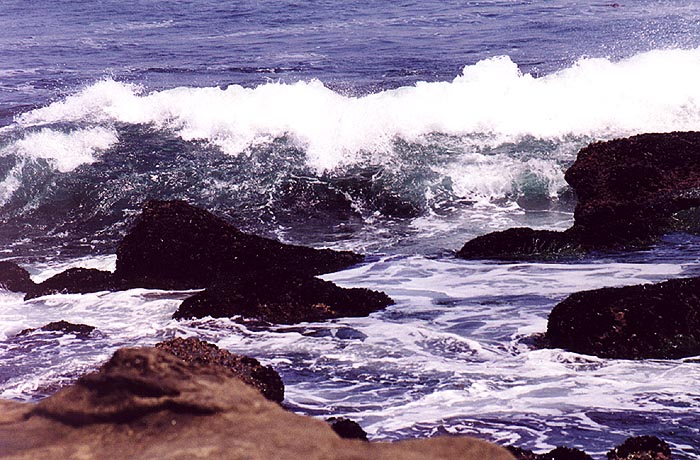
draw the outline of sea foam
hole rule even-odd
[[[185,87],[149,92],[135,85],[108,80],[98,82],[63,100],[21,115],[15,121],[20,125],[39,125],[61,122],[89,122],[104,126],[113,123],[148,123],[173,131],[186,140],[208,140],[230,154],[240,154],[252,146],[284,137],[306,152],[309,164],[320,171],[366,159],[367,154],[383,155],[392,151],[395,141],[426,142],[426,136],[437,133],[469,139],[470,144],[496,145],[530,136],[541,139],[559,139],[569,136],[583,136],[598,139],[632,135],[636,133],[700,129],[700,87],[696,84],[700,71],[700,49],[651,50],[617,62],[606,59],[581,58],[571,67],[540,77],[522,73],[509,56],[498,56],[464,67],[462,74],[450,82],[419,82],[414,85],[361,96],[348,96],[333,91],[317,80],[292,83],[270,82],[253,88],[231,85],[226,88],[195,88]]]

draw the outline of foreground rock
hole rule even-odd
[[[165,351],[189,363],[220,366],[231,371],[235,377],[257,389],[269,400],[281,403],[284,398],[284,387],[281,376],[269,366],[263,366],[257,359],[231,353],[226,350],[219,349],[216,345],[193,338],[176,338],[155,344],[156,349]]]
[[[662,283],[613,288],[606,288],[575,293],[557,305],[550,314],[545,338],[551,347],[562,348],[579,353],[599,356],[604,358],[641,359],[646,358],[673,359],[700,354],[700,277],[666,281]]]
[[[116,278],[147,287],[174,289],[202,288],[212,285],[214,281],[243,273],[265,271],[272,267],[298,275],[315,275],[337,271],[361,262],[363,257],[355,253],[288,245],[269,239],[243,233],[223,220],[204,210],[192,206],[182,201],[150,201],[144,206],[142,215],[136,224],[120,243],[117,251]]]
[[[204,366],[186,363],[168,352],[152,349],[120,349],[99,371],[81,378],[77,383],[34,405],[7,401],[0,402],[0,458],[25,459],[50,458],[91,460],[108,458],[116,460],[216,458],[225,460],[244,458],[254,460],[288,458],[309,459],[406,459],[504,460],[513,458],[506,450],[480,440],[454,437],[393,443],[372,443],[342,439],[323,421],[289,413],[218,366]]]
[[[687,211],[700,206],[700,132],[677,132],[660,134],[647,134],[606,142],[593,143],[580,151],[576,161],[566,173],[564,177],[574,190],[578,200],[574,216],[574,225],[564,233],[519,228],[482,236],[466,243],[457,255],[466,259],[536,259],[578,255],[599,250],[624,249],[641,247],[654,242],[665,233],[675,230],[697,230],[697,214]],[[690,221],[683,221],[683,214]]]
[[[178,319],[209,316],[216,317],[232,317],[236,316],[268,323],[291,324],[306,321],[320,321],[332,318],[366,316],[393,303],[391,299],[383,293],[366,289],[358,288],[351,289],[341,288],[330,282],[311,277],[300,277],[276,270],[263,273],[246,274],[239,277],[233,277],[185,300],[172,317]]]

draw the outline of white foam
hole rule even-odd
[[[92,128],[80,129],[68,132],[64,132],[48,128],[26,134],[22,139],[14,142],[2,149],[1,155],[15,154],[23,158],[46,159],[60,172],[69,172],[81,165],[96,162],[95,152],[112,147],[118,140],[117,132],[112,129],[98,126]],[[2,195],[6,199],[15,184],[11,173],[5,181]]]
[[[600,139],[649,132],[700,129],[700,85],[700,49],[685,50],[654,50],[617,62],[604,59],[581,59],[573,66],[543,77],[523,74],[508,56],[495,57],[464,68],[463,73],[451,82],[420,82],[415,85],[358,97],[349,97],[336,93],[317,81],[290,83],[268,83],[251,89],[233,85],[226,88],[178,88],[145,94],[141,87],[109,80],[101,81],[64,100],[22,115],[16,120],[21,126],[70,121],[149,123],[174,130],[184,139],[205,139],[231,154],[239,154],[251,146],[284,136],[306,151],[309,165],[321,170],[354,163],[379,154],[385,164],[396,138],[422,143],[431,132],[468,137],[473,145],[496,145],[530,136],[542,139],[560,139],[566,136],[586,136]]]

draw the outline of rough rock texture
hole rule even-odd
[[[257,359],[231,353],[226,350],[219,349],[216,345],[191,337],[186,339],[177,338],[155,344],[155,348],[168,352],[189,363],[221,366],[230,370],[238,378],[244,382],[256,388],[269,400],[281,403],[284,398],[284,387],[281,376],[269,366],[263,366]]]
[[[640,436],[636,437],[628,438],[624,443],[607,453],[608,460],[670,460],[672,456],[671,450],[668,444],[664,441],[654,436]]]
[[[539,231],[521,228],[482,236],[466,243],[457,256],[468,259],[531,259],[573,256],[593,251],[635,248],[650,244],[666,233],[675,229],[698,228],[698,222],[679,222],[679,216],[692,220],[698,220],[697,212],[688,211],[700,206],[700,132],[676,132],[660,134],[645,134],[624,139],[594,143],[580,151],[576,161],[565,174],[565,179],[573,188],[578,199],[574,217],[574,225],[565,232]]]
[[[167,352],[151,349],[121,349],[97,372],[81,378],[78,382],[35,405],[0,401],[0,459],[128,459],[132,460],[209,458],[214,459],[324,459],[431,460],[436,459],[473,460],[504,460],[513,458],[506,450],[483,441],[459,437],[451,437],[393,443],[370,443],[340,438],[322,421],[289,413],[218,366],[205,366],[186,363]]]
[[[358,439],[364,441],[368,441],[367,434],[361,426],[357,422],[344,418],[331,418],[326,420],[337,435],[345,439]]]
[[[30,275],[26,270],[20,267],[16,263],[9,261],[0,261],[0,288],[14,292],[26,292],[36,284],[31,280]]]
[[[61,320],[62,321],[53,322],[39,328],[38,329],[34,328],[22,330],[17,336],[26,335],[37,330],[52,332],[60,332],[74,334],[79,337],[85,338],[91,334],[95,329],[95,327],[84,324],[76,324]]]
[[[662,283],[603,289],[574,293],[556,306],[550,314],[546,336],[550,346],[607,358],[636,359],[650,358],[671,359],[700,354],[700,278],[685,278],[666,281]]]
[[[273,267],[300,275],[314,275],[336,271],[361,262],[363,257],[355,253],[316,249],[283,244],[273,240],[243,233],[228,223],[206,211],[192,206],[182,201],[149,201],[144,207],[140,219],[120,243],[117,252],[116,277],[149,287],[184,289],[210,286],[213,282],[228,275],[263,270]]]
[[[513,228],[480,236],[467,242],[457,254],[458,257],[471,260],[477,259],[510,260],[546,259],[575,256],[585,254],[586,248],[574,238],[570,236],[571,231],[561,232],[546,230],[536,230],[521,227]]]
[[[185,300],[174,314],[174,318],[226,317],[241,316],[245,319],[251,319],[271,323],[290,324],[306,321],[317,321],[340,317],[364,316],[392,304],[392,300],[383,293],[361,288],[348,289],[339,287],[330,282],[311,277],[300,277],[278,270],[261,273],[253,273],[231,278]]]
[[[558,447],[546,453],[541,454],[537,454],[532,451],[513,446],[508,446],[507,449],[514,455],[517,460],[592,460],[592,458],[584,452],[578,449],[563,447]]]
[[[84,293],[111,290],[115,290],[119,288],[119,284],[114,278],[111,272],[102,271],[95,269],[75,268],[71,268],[48,279],[43,282],[32,286],[26,291],[25,300],[29,300],[41,296],[54,294],[77,293]]]

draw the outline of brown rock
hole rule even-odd
[[[221,366],[230,370],[238,378],[244,382],[256,388],[269,400],[281,403],[284,398],[284,387],[281,376],[269,366],[263,366],[256,359],[231,353],[226,350],[219,349],[216,345],[191,337],[186,339],[177,338],[155,344],[155,348],[168,352],[189,363]]]
[[[113,460],[191,459],[196,458],[265,460],[269,459],[342,460],[358,459],[447,460],[504,460],[514,458],[504,449],[480,440],[457,437],[390,443],[368,443],[340,438],[322,421],[289,413],[219,367],[189,364],[166,352],[150,349],[121,349],[98,372],[84,377],[74,385],[35,405],[6,402],[0,403],[0,458],[20,460],[50,459]]]

